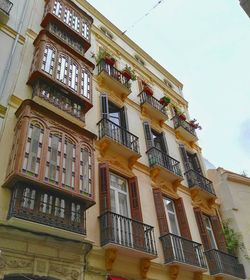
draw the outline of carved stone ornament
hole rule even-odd
[[[0,269],[5,269],[3,268],[9,269],[13,269],[11,268],[17,269],[21,269],[29,268],[33,267],[33,262],[32,260],[22,259],[24,258],[2,256],[0,259]]]
[[[59,276],[63,276],[67,278],[67,279],[74,280],[78,280],[80,275],[80,272],[77,270],[73,268],[67,267],[64,264],[50,263],[49,269],[49,273],[55,274]]]
[[[110,272],[112,269],[113,263],[115,262],[117,255],[117,250],[115,249],[110,248],[105,251],[105,266],[107,271]]]
[[[176,280],[178,276],[179,272],[179,266],[177,266],[173,265],[175,266],[170,266],[168,271],[169,275],[169,278],[172,280]]]
[[[201,272],[194,272],[193,280],[202,280],[203,278],[203,273]]]
[[[151,263],[149,259],[142,259],[140,262],[140,270],[142,279],[147,279],[147,274],[150,268],[151,264]]]
[[[213,214],[216,207],[215,200],[216,202],[216,197],[212,198],[206,198],[202,196],[202,191],[198,189],[190,189],[190,192],[192,200],[192,205],[195,207],[199,207],[209,213]]]

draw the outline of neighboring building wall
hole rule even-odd
[[[250,178],[232,172],[221,168],[208,170],[208,177],[214,182],[214,186],[217,194],[220,201],[220,209],[221,215],[223,220],[230,220],[230,226],[241,236],[244,247],[239,249],[238,253],[239,253],[240,262],[244,264],[246,272],[247,279],[250,279],[250,222],[248,218],[250,210]]]
[[[248,16],[250,17],[250,1],[248,0],[240,0],[240,4]]]

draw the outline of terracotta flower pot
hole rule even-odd
[[[111,57],[106,57],[105,60],[106,63],[112,66],[115,64],[115,59]]]
[[[122,72],[123,76],[127,78],[129,81],[131,79],[131,75],[129,71],[127,70],[123,70]]]
[[[159,101],[162,105],[166,106],[171,102],[165,99],[166,98],[161,98]]]
[[[143,90],[147,95],[152,96],[153,96],[153,90],[148,86],[144,86],[144,89]]]
[[[186,118],[184,114],[180,114],[182,115],[179,115],[179,118],[184,121],[186,120]]]

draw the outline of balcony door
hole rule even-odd
[[[133,242],[132,241],[132,231],[130,221],[126,218],[131,218],[129,201],[129,197],[127,180],[113,173],[110,173],[110,190],[111,206],[111,210],[114,214],[112,222],[113,234],[114,241],[119,244],[127,246],[131,246]]]
[[[105,124],[106,133],[114,140],[119,143],[125,145],[129,147],[131,146],[131,142],[129,138],[128,133],[126,133],[128,129],[128,125],[126,112],[126,108],[124,107],[121,108],[117,106],[113,103],[108,100],[107,94],[102,94],[101,97],[102,118],[107,120]]]

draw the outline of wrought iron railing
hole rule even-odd
[[[159,165],[165,168],[170,171],[179,176],[182,176],[180,165],[179,161],[176,160],[167,154],[155,147],[151,147],[146,153],[147,153],[150,167],[151,167],[158,164]]]
[[[190,169],[192,170],[186,171],[184,175],[186,176],[188,184],[189,187],[191,188],[195,186],[198,186],[204,190],[214,195],[215,195],[215,191],[214,190],[212,181],[211,181],[197,172],[197,171]]]
[[[43,99],[50,103],[56,107],[82,121],[86,120],[85,119],[84,106],[81,104],[71,99],[69,95],[67,95],[58,89],[53,87],[48,84],[40,82],[37,82],[33,87],[33,97],[38,96]]]
[[[103,71],[105,71],[108,75],[116,80],[129,89],[130,89],[130,86],[129,79],[123,75],[124,74],[113,66],[107,63],[106,62],[103,58],[98,64],[97,66],[98,68],[98,74],[99,74]]]
[[[140,105],[144,104],[146,102],[148,103],[156,109],[165,114],[166,115],[167,115],[166,108],[165,106],[161,104],[159,100],[154,97],[149,95],[143,91],[139,94],[140,100]]]
[[[108,136],[116,142],[125,146],[135,152],[139,154],[140,153],[139,148],[139,138],[120,126],[109,120],[109,119],[104,118],[97,123],[99,132],[99,139],[103,138],[104,136]]]
[[[0,10],[1,10],[8,15],[9,15],[10,12],[12,8],[13,4],[11,1],[7,0],[0,0]]]
[[[12,189],[12,196],[8,216],[8,218],[14,217],[46,225],[53,227],[62,229],[74,232],[81,234],[86,234],[86,213],[82,206],[76,201],[69,197],[57,195],[48,191],[42,191],[38,189],[33,188],[28,185],[20,183]],[[79,209],[73,211],[72,204],[78,205]],[[27,187],[30,191],[30,193],[26,192]]]
[[[244,266],[238,262],[238,258],[234,256],[218,250],[214,249],[210,250],[205,252],[205,253],[207,260],[207,261],[209,268],[210,274],[213,275],[221,273],[226,274],[243,279],[247,278],[246,277],[245,273]]]
[[[196,137],[197,137],[197,135],[195,131],[195,128],[190,125],[187,121],[183,120],[177,115],[172,118],[174,125],[174,127],[175,129],[181,126],[182,127],[190,133]]]
[[[165,261],[165,263],[179,262],[199,267],[206,269],[207,268],[205,259],[204,254],[202,250],[202,245],[200,244],[176,235],[170,233],[160,237],[161,242],[162,242]]]
[[[154,233],[154,228],[141,222],[137,221],[115,213],[109,211],[104,213],[99,217],[100,221],[101,233],[101,245],[103,246],[109,243],[113,243],[119,245],[130,248],[145,252],[153,255],[157,255]]]

